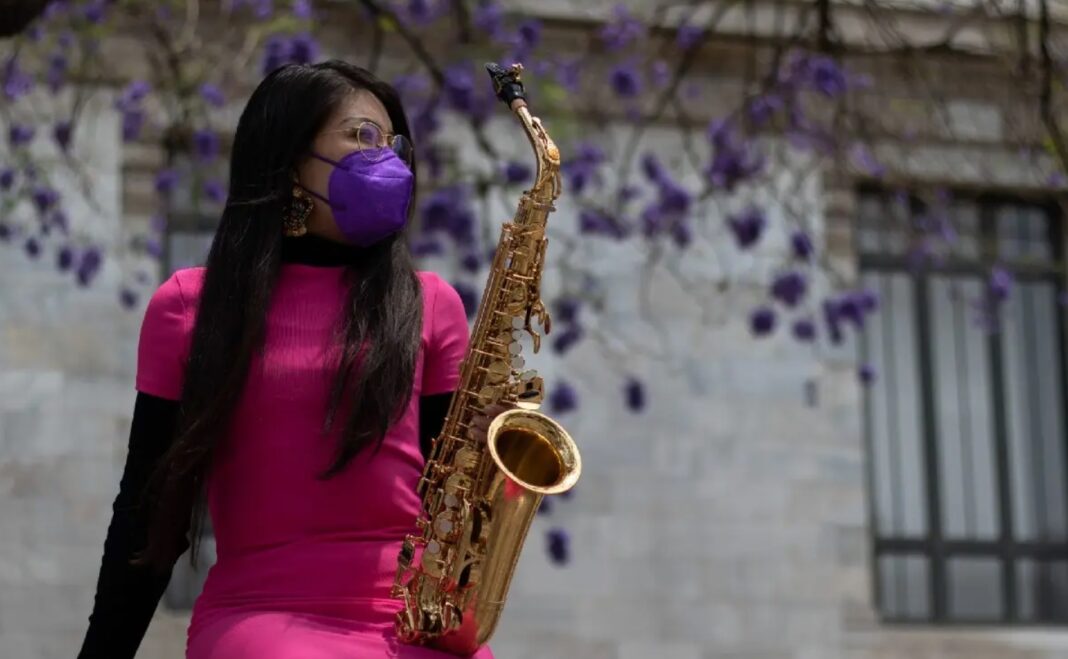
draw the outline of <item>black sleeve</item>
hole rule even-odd
[[[173,565],[162,572],[147,567],[131,565],[130,558],[145,545],[147,534],[147,515],[138,510],[142,493],[150,475],[171,442],[177,417],[178,402],[138,392],[135,401],[126,462],[104,546],[93,609],[89,619],[89,626],[77,659],[133,659],[170,579]]]
[[[433,440],[442,430],[452,397],[453,391],[439,394],[421,396],[419,403],[419,436],[420,446],[424,459],[428,459]]]

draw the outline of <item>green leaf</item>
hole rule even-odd
[[[385,32],[390,33],[396,32],[396,23],[391,17],[384,15],[379,15],[377,21],[379,28]]]

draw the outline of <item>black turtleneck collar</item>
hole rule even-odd
[[[339,242],[313,234],[308,233],[299,237],[283,237],[282,244],[281,260],[285,263],[299,263],[308,265],[331,266],[339,266],[351,264],[358,259],[362,251],[359,247]]]

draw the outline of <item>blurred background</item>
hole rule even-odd
[[[494,99],[483,62],[523,62],[530,104],[562,149],[565,187],[551,225],[543,294],[554,315],[554,331],[535,362],[550,388],[546,409],[569,429],[583,451],[584,471],[572,496],[548,500],[529,537],[494,646],[499,657],[621,659],[1068,658],[1068,455],[1066,448],[1064,207],[1067,163],[1068,4],[1058,0],[515,0],[79,0],[0,0],[0,472],[0,658],[73,658],[84,634],[130,426],[137,339],[146,301],[172,270],[201,263],[226,196],[227,154],[236,119],[258,79],[280,64],[340,58],[372,69],[399,88],[414,128],[422,184],[410,242],[423,267],[446,275],[474,313],[498,233],[533,174],[529,147],[514,118]],[[138,657],[183,657],[188,612],[205,575],[181,562]]]

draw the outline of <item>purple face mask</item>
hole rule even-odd
[[[366,247],[402,230],[408,220],[408,210],[412,197],[414,177],[409,167],[389,148],[351,152],[337,162],[313,152],[311,156],[335,166],[328,181],[328,198],[305,188],[311,194],[327,203],[341,232],[351,243]]]

